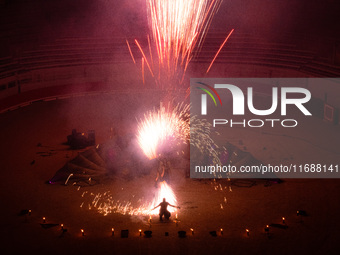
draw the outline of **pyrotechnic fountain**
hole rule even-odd
[[[148,112],[144,115],[144,119],[139,122],[138,127],[138,133],[137,137],[139,146],[150,160],[155,158],[159,155],[172,149],[176,149],[174,146],[187,143],[190,135],[189,118],[189,105],[179,104],[172,111],[170,104],[166,107],[161,106],[159,110],[155,110]]]
[[[133,205],[131,201],[126,201],[114,200],[110,191],[102,193],[94,194],[90,194],[91,199],[90,203],[84,205],[84,201],[80,206],[82,209],[85,205],[89,210],[94,209],[105,216],[112,213],[117,213],[125,215],[140,216],[152,216],[158,214],[158,209],[152,209],[158,205],[163,198],[166,198],[166,201],[173,205],[177,205],[177,200],[175,195],[173,191],[170,187],[166,182],[160,182],[157,190],[154,197],[151,202],[143,201],[142,199],[138,199],[137,204],[141,204],[137,207]],[[178,209],[171,207],[167,209],[171,212],[174,212]],[[83,192],[82,197],[84,197],[87,192]]]
[[[193,56],[193,51],[196,47],[200,48],[207,31],[209,27],[213,16],[218,9],[222,1],[220,0],[191,0],[187,1],[177,0],[146,0],[148,14],[149,28],[151,32],[152,44],[148,36],[149,52],[150,58],[148,59],[137,39],[135,42],[142,54],[142,70],[143,84],[145,75],[144,68],[145,63],[152,77],[154,77],[157,85],[161,88],[175,88],[182,83],[189,63]],[[170,152],[184,153],[179,145],[190,143],[190,123],[196,127],[196,137],[193,137],[193,145],[197,147],[202,153],[206,151],[219,161],[217,153],[214,149],[218,147],[209,136],[209,125],[200,122],[194,118],[190,119],[189,110],[191,106],[182,104],[175,106],[169,104],[165,108],[160,102],[160,109],[148,112],[144,115],[144,119],[140,120],[138,124],[138,132],[137,137],[139,146],[147,157],[151,160],[156,158],[163,157]],[[169,196],[167,200],[174,203],[176,199],[171,189],[163,179],[152,205],[159,203],[165,195]],[[157,59],[153,59],[152,48],[153,44],[155,46]],[[128,47],[133,60],[135,62],[129,43],[127,42]],[[221,47],[222,47],[232,32],[231,32]],[[202,137],[208,138],[203,142]],[[212,62],[208,69],[209,70],[213,62]]]
[[[177,0],[146,0],[148,14],[149,28],[151,32],[152,43],[148,35],[149,53],[150,57],[148,59],[137,39],[135,42],[142,54],[142,68],[143,84],[145,75],[144,68],[144,62],[153,78],[154,76],[157,86],[163,89],[174,88],[182,84],[187,67],[193,56],[193,51],[195,48],[199,49],[209,28],[213,15],[217,12],[222,0],[191,0],[187,1]],[[209,155],[215,163],[220,163],[217,151],[218,147],[210,137],[210,127],[208,123],[197,119],[189,114],[190,105],[180,104],[176,106],[170,104],[164,107],[160,102],[160,109],[155,109],[144,114],[144,119],[139,120],[137,137],[139,146],[147,157],[150,160],[162,157],[170,152],[179,154],[185,151],[181,151],[181,144],[186,144],[190,143],[202,153]],[[155,199],[149,208],[151,208],[161,201],[163,196],[169,201],[176,204],[176,198],[170,187],[166,183],[164,179],[155,195]],[[209,71],[215,59],[233,31],[233,29],[225,40],[208,68],[207,72]],[[153,59],[152,49],[152,45],[155,46],[157,59]],[[128,48],[134,62],[135,62],[129,43],[127,42]],[[194,131],[190,139],[190,123]]]
[[[176,90],[180,88],[189,63],[194,56],[194,52],[198,53],[209,27],[213,16],[217,12],[222,0],[146,0],[147,9],[151,40],[148,35],[149,58],[144,52],[139,42],[134,40],[142,55],[142,69],[143,83],[145,74],[144,65],[146,65],[157,86],[168,94],[163,98],[167,103],[159,102],[160,107],[146,112],[143,118],[138,119],[136,136],[138,147],[133,149],[142,151],[148,160],[161,163],[164,158],[171,161],[171,157],[178,157],[183,155],[190,145],[197,149],[200,153],[210,157],[215,165],[220,163],[218,147],[210,136],[210,123],[190,115],[190,105],[183,102],[178,104],[168,90]],[[96,194],[91,193],[90,200],[82,203],[80,207],[85,207],[89,209],[95,208],[104,215],[112,213],[118,213],[130,215],[157,215],[158,210],[152,210],[165,198],[170,204],[177,205],[177,200],[175,194],[167,182],[169,178],[164,171],[161,175],[158,170],[159,175],[156,179],[156,190],[152,189],[153,196],[145,199],[141,198],[133,202],[131,197],[126,200],[115,200],[109,191]],[[99,160],[101,156],[105,157],[109,155],[116,161],[114,168],[119,169],[121,164],[125,159],[116,156],[129,153],[115,144],[94,149],[95,157],[100,163],[98,169],[103,170],[103,160]],[[208,72],[216,57],[232,32],[232,30],[225,40],[208,68]],[[126,42],[134,64],[136,63],[129,42]],[[79,167],[80,174],[84,173],[84,168]],[[170,212],[177,209],[169,208]],[[76,165],[72,165],[72,172]],[[109,164],[113,164],[111,158]],[[83,192],[82,197],[87,194]]]

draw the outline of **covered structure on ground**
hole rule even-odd
[[[144,174],[151,171],[153,162],[148,162],[148,159],[139,154],[138,150],[132,151],[131,143],[125,139],[114,139],[107,142],[87,149],[81,152],[73,159],[68,162],[54,174],[54,176],[47,182],[51,184],[60,183],[69,184],[74,182],[78,185],[94,185],[105,180],[105,179],[117,176],[125,178],[131,178],[137,174]]]

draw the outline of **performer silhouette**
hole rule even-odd
[[[167,209],[168,206],[174,207],[180,209],[180,207],[178,206],[171,205],[171,204],[167,202],[165,198],[163,198],[163,200],[159,205],[154,208],[153,209],[153,210],[157,208],[158,207],[160,207],[159,215],[160,217],[160,221],[163,221],[162,216],[163,218],[163,214],[166,220],[170,220],[169,219],[171,215],[171,214]]]

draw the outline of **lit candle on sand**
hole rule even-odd
[[[265,232],[269,232],[269,225],[266,225],[265,230],[264,228]]]

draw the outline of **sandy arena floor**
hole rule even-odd
[[[339,217],[340,209],[340,179],[285,179],[283,183],[277,184],[263,180],[195,180],[186,178],[180,165],[172,170],[171,184],[181,208],[178,212],[179,223],[160,223],[154,217],[150,227],[147,216],[133,216],[111,213],[105,216],[95,208],[90,209],[85,205],[92,199],[91,195],[110,191],[114,200],[135,201],[139,198],[147,200],[152,195],[153,175],[139,176],[134,174],[130,179],[123,175],[105,181],[95,186],[83,187],[45,184],[63,165],[78,154],[63,144],[73,128],[81,131],[96,130],[96,143],[102,143],[112,138],[111,127],[116,127],[118,135],[134,131],[136,119],[139,114],[153,106],[152,102],[142,107],[132,99],[125,101],[124,96],[106,94],[35,103],[29,106],[0,115],[1,167],[1,254],[205,254],[338,254],[340,229]],[[264,162],[279,163],[320,161],[339,162],[339,128],[312,117],[301,124],[301,128],[288,131],[277,129],[275,133],[236,129],[219,139],[219,144],[228,141],[236,145],[242,140],[242,145],[258,159]],[[41,225],[43,216],[48,223],[64,224],[67,231],[63,236],[59,226],[44,229]],[[286,229],[271,226],[268,234],[264,230],[265,224],[282,224],[282,217],[286,217]],[[152,238],[139,237],[138,229],[152,230]],[[17,216],[22,209],[32,209],[31,216]],[[124,229],[129,229],[129,238],[121,238],[119,232]],[[177,233],[180,229],[186,231],[187,238],[179,238]],[[297,210],[306,210],[308,217],[297,216]],[[217,237],[210,236],[209,231],[217,231]],[[85,236],[81,235],[80,229],[85,229]],[[246,236],[246,229],[250,229],[250,235]],[[116,230],[112,237],[111,228]],[[189,228],[195,229],[193,235]]]

